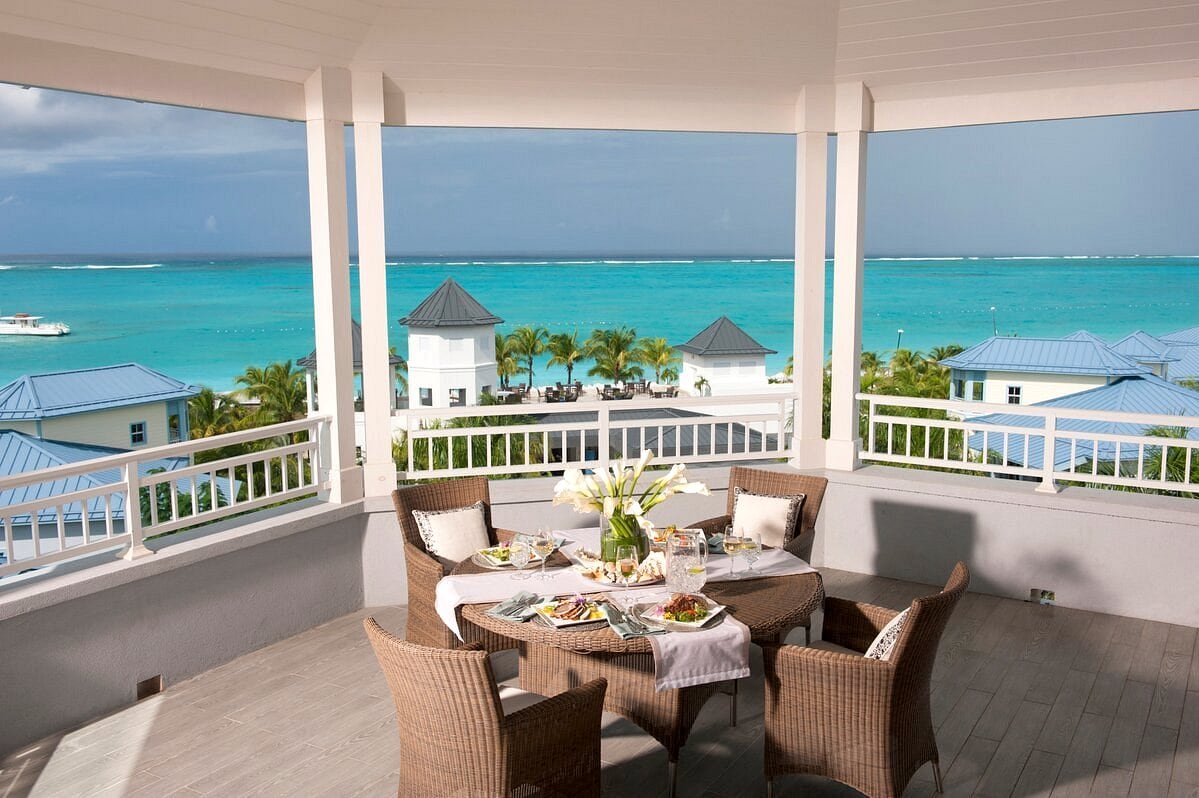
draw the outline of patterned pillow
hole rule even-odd
[[[742,535],[746,530],[761,533],[761,544],[780,548],[793,537],[799,521],[805,494],[779,495],[757,494],[736,486],[734,490],[734,505],[732,523],[735,535]]]
[[[864,654],[865,657],[889,662],[894,651],[898,638],[902,632],[911,608],[908,608],[899,613],[883,628]]]
[[[470,506],[438,511],[412,510],[413,516],[426,549],[440,560],[444,566],[451,567],[473,555],[477,550],[488,547],[490,540],[484,514],[484,502],[478,501]]]

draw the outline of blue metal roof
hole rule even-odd
[[[190,398],[200,392],[200,388],[187,384],[135,363],[23,376],[0,389],[0,421],[34,420],[147,403]]]
[[[1161,336],[1163,340],[1172,343],[1199,344],[1199,326],[1195,326],[1168,334]]]
[[[122,453],[120,449],[57,441],[44,440],[12,430],[0,430],[0,476],[11,476],[41,469],[68,465]],[[97,486],[121,482],[121,471],[115,467],[97,471],[0,491],[0,508],[45,499]],[[140,463],[138,470],[142,477],[156,469],[171,471],[190,465],[187,457],[174,457]],[[97,520],[104,518],[104,505],[101,496],[88,501],[88,517]],[[115,519],[124,518],[124,495],[114,494],[112,507]],[[80,508],[76,505],[67,509],[65,521],[80,520]],[[54,512],[43,512],[41,521],[53,523],[55,518]],[[30,519],[26,516],[14,518],[14,523],[28,523]]]
[[[1040,403],[1034,406],[1088,410],[1199,417],[1199,392],[1185,388],[1150,374],[1120,378],[1113,383]],[[1002,454],[1006,437],[1008,462],[1035,468],[1043,467],[1044,436],[1015,433],[995,433],[986,435],[985,449]],[[1073,419],[1058,417],[1057,428],[1064,431],[1092,433],[1100,437],[1098,459],[1114,460],[1115,444],[1102,441],[1103,436],[1120,435],[1143,435],[1148,425]],[[1025,427],[1037,432],[1044,429],[1041,418],[1002,413],[973,418],[971,422],[1013,427]],[[1091,442],[1077,441],[1072,459],[1069,442],[1058,441],[1055,449],[1054,464],[1059,468],[1068,466],[1072,461],[1081,462],[1092,458]],[[970,435],[970,449],[978,451],[984,448],[983,433],[977,432]],[[1199,427],[1189,429],[1188,438],[1199,441]]]
[[[1107,342],[1103,339],[1085,330],[1080,329],[1064,337],[1063,340],[1090,341],[1098,343],[1104,346],[1108,346]]]
[[[1172,363],[1180,359],[1172,353],[1173,348],[1171,344],[1165,342],[1143,331],[1137,330],[1109,347],[1109,349],[1139,363]]]
[[[1175,344],[1170,353],[1178,358],[1177,362],[1171,363],[1168,368],[1168,376],[1171,380],[1194,379],[1199,379],[1199,344],[1188,345],[1184,344]]]
[[[1109,376],[1122,376],[1146,373],[1145,368],[1110,350],[1099,341],[1001,337],[993,336],[953,357],[942,361],[942,365],[955,369],[1067,374],[1089,374]]]

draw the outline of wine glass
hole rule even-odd
[[[760,533],[747,531],[743,534],[740,552],[742,557],[746,560],[748,567],[747,571],[743,576],[752,577],[757,576],[757,572],[754,569],[754,564],[760,558],[762,551]]]
[[[533,549],[541,558],[541,571],[538,578],[542,580],[547,580],[553,577],[546,572],[546,562],[554,550],[554,541],[552,533],[550,529],[543,527],[539,527],[533,541]]]
[[[532,576],[523,570],[530,564],[533,554],[533,549],[528,540],[521,536],[516,536],[511,542],[509,548],[509,560],[517,570],[511,577],[516,580],[524,580]]]
[[[724,551],[729,558],[730,569],[728,579],[733,580],[741,578],[740,576],[735,574],[735,560],[736,556],[741,549],[742,543],[741,537],[734,535],[732,527],[729,527],[726,533],[722,543]]]
[[[626,588],[636,581],[639,561],[639,552],[636,545],[622,545],[617,547],[616,554],[617,577]]]

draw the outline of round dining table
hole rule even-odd
[[[720,690],[721,682],[657,691],[653,651],[648,637],[621,638],[606,625],[591,625],[581,628],[554,628],[535,621],[517,624],[486,613],[495,603],[463,605],[460,609],[462,620],[514,640],[520,656],[520,682],[522,689],[543,695],[553,695],[603,676],[608,682],[604,709],[625,717],[658,740],[668,750],[670,794],[674,794],[676,762],[698,714],[709,698]],[[823,605],[824,593],[820,573],[708,582],[703,592],[749,628],[752,642],[777,643],[792,629],[806,622],[812,613]],[[453,574],[481,573],[487,569],[467,559],[455,568]],[[566,564],[567,560],[558,553],[547,565]],[[599,591],[618,595],[620,588],[613,586],[611,590]]]

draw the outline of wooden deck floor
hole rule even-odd
[[[1195,629],[969,594],[960,604],[943,641],[934,680],[933,710],[949,796],[1038,796],[1127,795],[1199,798],[1199,669]],[[245,656],[126,709],[13,754],[0,763],[0,796],[395,796],[399,755],[391,701],[361,628],[360,618],[374,613],[387,628],[403,629],[404,610],[385,608],[347,616]],[[742,688],[740,725],[728,728],[726,698],[717,695],[706,707],[680,760],[680,795],[707,798],[762,795],[762,688],[760,675]],[[625,720],[605,716],[603,794],[634,797],[664,794],[666,755],[659,745]],[[899,608],[930,590],[928,586],[826,570],[827,592]],[[836,786],[791,779],[780,781],[778,794],[856,794]],[[931,770],[926,767],[907,790],[911,796],[932,795]],[[500,663],[512,672],[514,659]]]

